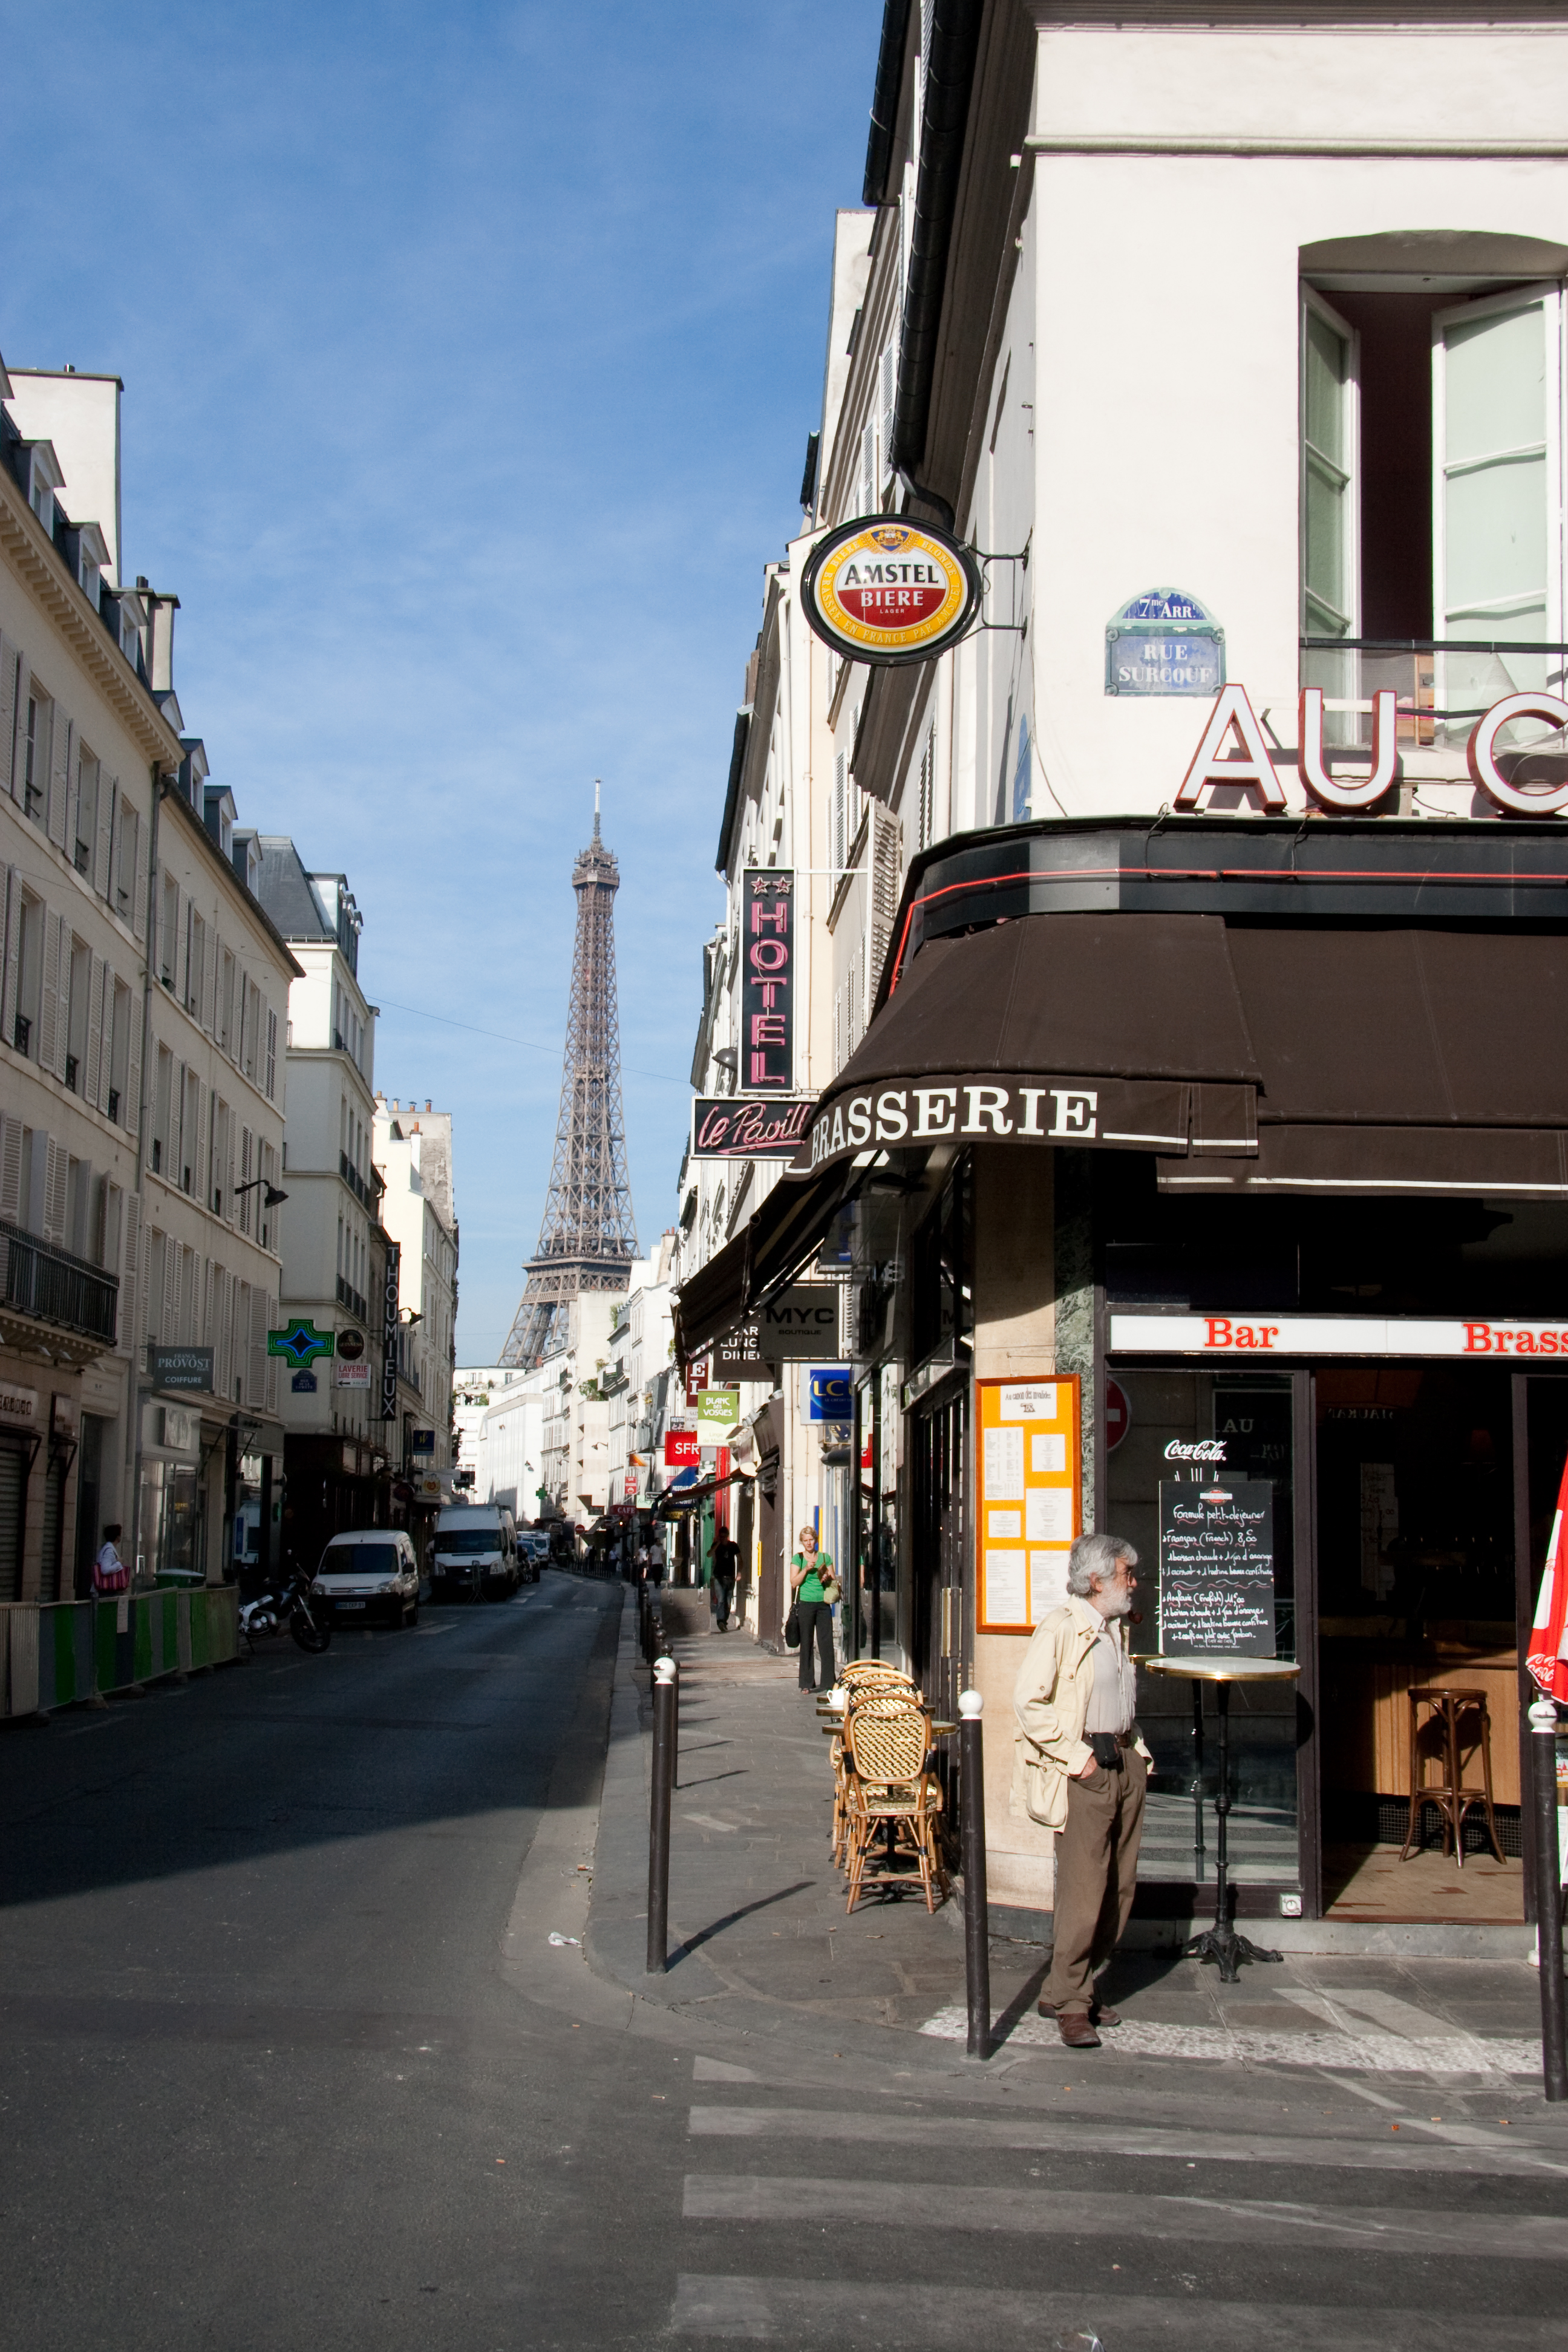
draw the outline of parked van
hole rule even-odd
[[[392,1624],[407,1625],[417,1622],[421,1582],[416,1557],[410,1536],[402,1529],[374,1528],[343,1533],[331,1539],[324,1551],[311,1588],[312,1597],[326,1604],[332,1620],[378,1618]]]
[[[430,1564],[432,1598],[501,1599],[515,1589],[519,1580],[515,1523],[510,1510],[498,1506],[454,1505],[442,1508],[437,1517]]]

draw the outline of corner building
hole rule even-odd
[[[948,524],[984,558],[985,625],[932,662],[828,672],[826,713],[859,827],[835,947],[833,1068],[800,1160],[680,1300],[688,1353],[800,1269],[848,1203],[856,1346],[856,1645],[906,1660],[945,1715],[966,1683],[985,1694],[991,1899],[1023,1926],[1052,1906],[1052,1840],[1011,1805],[1012,1685],[1032,1624],[1061,1598],[1067,1541],[1079,1528],[1125,1533],[1142,1554],[1136,1648],[1178,1652],[1191,1634],[1178,1538],[1194,1493],[1223,1477],[1263,1500],[1237,1635],[1300,1664],[1298,1684],[1237,1695],[1230,1838],[1240,1917],[1503,1924],[1533,1916],[1532,1864],[1521,1822],[1522,1654],[1568,1443],[1568,1014],[1563,282],[1568,255],[1568,26],[1552,7],[1095,6],[888,7],[868,152],[868,268],[821,435],[802,540],[868,512]],[[1140,1711],[1158,1763],[1138,1906],[1173,1932],[1213,1907],[1215,1734],[1186,1682],[1143,1675]],[[1411,1689],[1484,1692],[1501,1863],[1481,1853],[1472,1814],[1462,1872],[1428,1846],[1398,1863],[1411,1812]],[[857,961],[874,929],[879,856],[895,859],[897,908],[855,1023]]]

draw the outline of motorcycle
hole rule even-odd
[[[297,1571],[276,1591],[267,1591],[239,1607],[239,1631],[248,1642],[280,1633],[286,1625],[296,1643],[307,1653],[319,1654],[330,1647],[332,1631],[321,1604],[312,1604],[308,1580]]]

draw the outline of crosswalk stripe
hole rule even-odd
[[[1310,2247],[1353,2247],[1388,2253],[1427,2255],[1467,2242],[1474,2219],[1461,2212],[1168,2196],[1111,2197],[1094,2192],[964,2187],[948,2184],[825,2179],[816,2174],[792,2177],[689,2175],[684,2183],[683,2219],[784,2224],[819,2221],[825,2210],[860,2225],[1078,2236],[1260,2245],[1276,2253]],[[1553,2216],[1490,2214],[1486,2221],[1486,2258],[1568,2260],[1568,2223]]]
[[[693,2137],[837,2141],[981,2147],[1279,2166],[1568,2178],[1568,2161],[1523,2148],[1452,2147],[1414,2138],[1379,2142],[1158,2127],[1121,2122],[1101,2126],[1067,2116],[986,2118],[871,2111],[693,2105],[689,2126]]]
[[[1473,2352],[1479,2333],[1494,2326],[1505,2331],[1512,2352],[1561,2352],[1562,2318],[1484,2321],[1470,2314],[1394,2308],[1213,2302],[1204,2298],[1138,2297],[1089,2292],[1049,2294],[900,2281],[893,2284],[680,2273],[669,2326],[673,2335],[783,2343],[798,2352],[816,2343],[861,2352],[1099,2352],[1102,2337],[1118,2352]]]
[[[1389,2073],[1540,2074],[1541,2045],[1523,2039],[1488,2041],[1465,2033],[1415,2036],[1376,2032],[1260,2031],[1241,2026],[1190,2026],[1126,2019],[1115,2032],[1112,2045],[1122,2057],[1173,2057]],[[1061,2046],[1056,2021],[1025,2014],[1008,2031],[1007,2046]],[[964,2042],[968,2030],[967,2009],[953,2004],[939,2011],[919,2029],[925,2036]]]

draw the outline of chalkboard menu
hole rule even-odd
[[[1275,1655],[1275,1560],[1272,1481],[1228,1479],[1221,1469],[1215,1476],[1160,1482],[1160,1648],[1165,1654]]]

